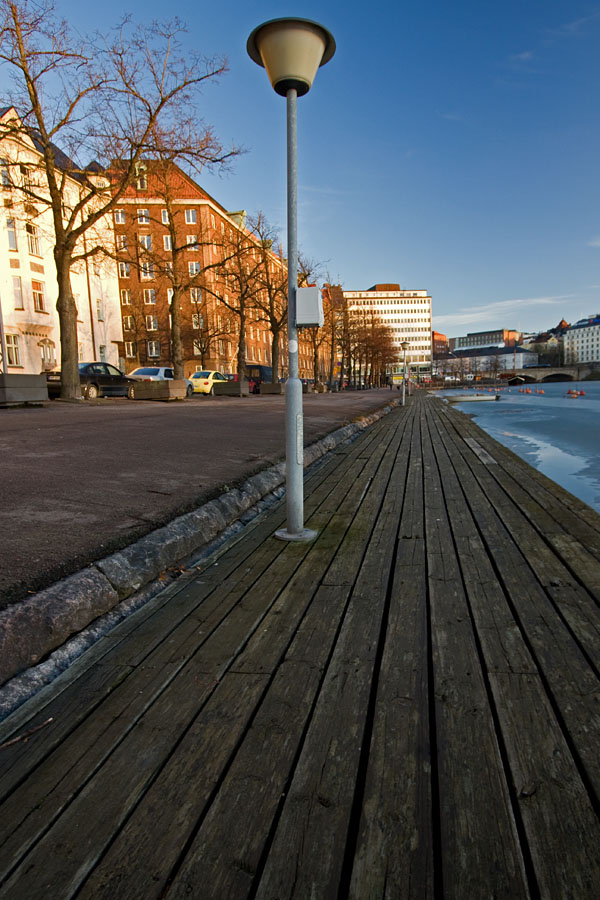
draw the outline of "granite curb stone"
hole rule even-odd
[[[50,587],[8,607],[0,613],[0,685],[37,663],[82,629],[159,578],[167,569],[176,565],[213,540],[263,498],[282,486],[285,480],[285,463],[281,462],[247,479],[240,487],[229,490],[196,510],[179,517],[125,548],[95,562],[80,572],[63,579]],[[308,466],[391,411],[400,401],[395,401],[377,411],[340,428],[306,448],[304,452],[304,466]]]

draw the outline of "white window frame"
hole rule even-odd
[[[137,224],[150,224],[150,220],[149,209],[145,208],[137,208]]]
[[[202,329],[204,325],[204,316],[200,313],[192,313],[192,323],[193,329],[198,330]]]
[[[149,358],[160,358],[160,341],[150,340],[147,343],[147,354]]]
[[[198,235],[197,234],[193,235],[186,235],[186,242],[188,251],[197,252],[199,251]]]
[[[13,296],[15,304],[14,308],[20,310],[24,309],[24,302],[21,276],[12,276],[13,284]]]
[[[121,289],[120,293],[121,301],[121,306],[126,306],[131,305],[131,289]]]
[[[32,293],[34,308],[35,312],[46,312],[45,303],[45,292],[43,283],[36,280],[32,280]]]
[[[117,250],[128,250],[128,236],[125,234],[116,234],[116,246]]]
[[[197,209],[185,209],[185,224],[197,224]]]
[[[190,287],[190,299],[192,303],[198,303],[202,302],[202,289],[199,287]]]
[[[125,348],[125,352],[126,358],[136,358],[136,351],[135,342],[129,341],[124,341]]]
[[[163,224],[168,225],[169,225],[169,213],[167,209],[162,209],[161,212],[161,219]]]
[[[153,280],[155,276],[154,273],[154,263],[150,262],[140,262],[140,280]]]
[[[114,220],[115,224],[126,224],[126,215],[125,210],[121,209],[115,209],[114,214]]]
[[[133,315],[123,315],[123,329],[129,331],[135,330],[135,320]]]
[[[199,261],[193,261],[188,263],[189,276],[199,275],[201,272],[201,265]]]
[[[150,234],[142,234],[138,236],[139,245],[144,249],[147,250],[152,250],[152,238]]]
[[[158,317],[153,315],[145,315],[146,329],[148,331],[158,331]]]
[[[166,251],[170,251],[172,250],[172,246],[171,235],[163,235],[163,249]]]
[[[143,289],[143,300],[145,305],[156,305],[156,289]]]
[[[16,224],[16,220],[13,218],[7,218],[6,223],[7,223],[8,243],[9,250],[14,252],[18,250],[18,245]]]
[[[130,266],[129,262],[121,261],[120,260],[119,264],[119,277],[124,278],[130,278]]]
[[[26,225],[26,231],[29,255],[41,256],[39,231],[38,227],[28,222]]]
[[[6,333],[5,337],[7,354],[7,365],[14,367],[21,367],[21,359],[19,335]]]

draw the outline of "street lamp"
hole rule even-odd
[[[310,90],[318,68],[330,60],[335,53],[335,41],[329,31],[316,22],[299,18],[282,18],[268,21],[254,29],[247,42],[247,51],[253,61],[265,68],[275,92],[287,98],[287,202],[288,278],[288,345],[289,375],[286,385],[286,484],[287,528],[276,531],[276,537],[286,540],[303,541],[313,540],[317,532],[304,528],[303,497],[303,442],[302,385],[299,378],[296,297],[298,278],[297,219],[297,97],[305,94]]]
[[[403,376],[402,399],[402,405],[405,406],[406,384],[406,377],[407,373],[406,366],[406,352],[409,347],[409,342],[405,341],[400,343],[403,351]]]

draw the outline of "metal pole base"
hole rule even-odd
[[[278,530],[274,533],[274,537],[280,540],[300,542],[309,542],[313,540],[317,537],[318,532],[310,529],[304,528],[297,532],[293,533],[284,528]]]

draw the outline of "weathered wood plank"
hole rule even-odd
[[[426,900],[434,895],[433,830],[429,706],[427,597],[426,582],[422,470],[419,428],[415,428],[412,435],[410,461],[394,564],[389,613],[377,690],[361,811],[353,860],[349,896],[354,900],[396,900],[400,898]],[[397,495],[398,506],[403,498]]]
[[[442,889],[444,898],[480,897],[489,894],[489,873],[495,872],[494,891],[496,898],[524,898],[529,896],[524,863],[484,676],[454,547],[438,470],[423,417],[423,452],[425,499],[425,521],[431,626],[433,684],[435,692],[435,764],[439,786],[440,847]]]

